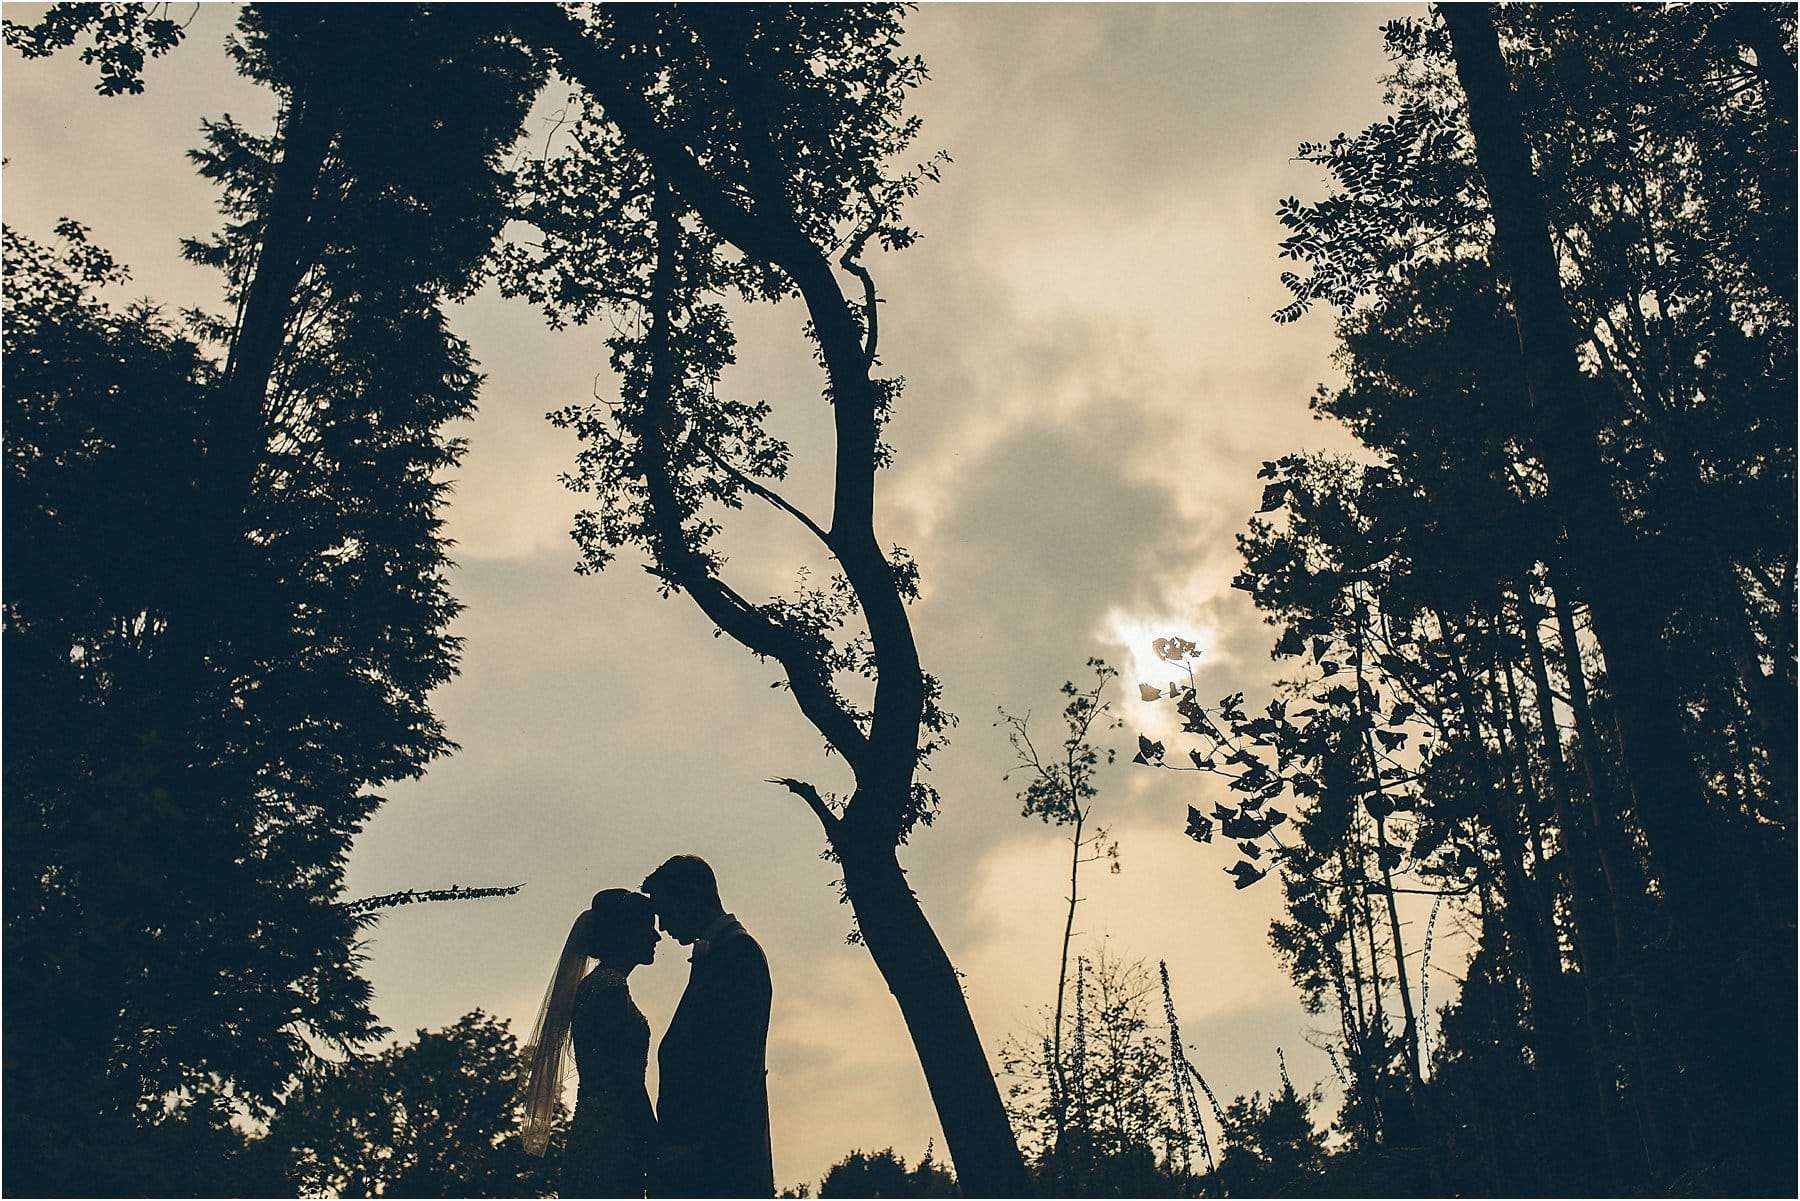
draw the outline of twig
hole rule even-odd
[[[342,903],[344,909],[353,916],[360,916],[377,910],[409,904],[476,899],[514,895],[524,887],[522,883],[514,886],[467,888],[457,885],[437,889],[407,890],[368,897]]]
[[[779,494],[748,475],[725,459],[703,438],[688,439],[688,444],[696,447],[716,465],[730,474],[738,483],[776,508],[792,516],[814,534],[827,549],[833,549],[830,536],[814,519]]]
[[[826,829],[828,834],[835,830],[840,820],[823,799],[815,786],[809,783],[791,778],[781,777],[770,777],[766,782],[783,786],[806,802]]]

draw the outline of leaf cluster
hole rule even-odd
[[[99,68],[99,78],[94,87],[103,96],[141,93],[144,89],[142,74],[146,60],[161,56],[181,44],[186,27],[168,18],[168,4],[94,3],[55,3],[34,26],[7,20],[2,23],[5,44],[20,51],[27,58],[45,58],[88,37],[92,41],[80,51],[80,62]]]

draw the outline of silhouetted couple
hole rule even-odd
[[[705,860],[685,854],[668,860],[643,882],[643,891],[604,889],[575,921],[552,979],[527,1056],[529,1064],[524,1142],[529,1153],[543,1155],[561,1088],[564,1049],[572,1032],[579,1086],[561,1169],[562,1197],[772,1197],[773,1185],[765,1063],[772,986],[761,947],[721,905],[713,872]],[[658,1048],[659,1096],[653,1113],[645,1083],[650,1030],[631,998],[626,978],[636,965],[652,963],[658,940],[657,923],[676,941],[693,947],[689,982]]]

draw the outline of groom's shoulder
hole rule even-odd
[[[733,920],[714,944],[722,948],[727,947],[740,948],[745,951],[753,950],[758,955],[762,954],[761,945],[741,922]]]
[[[759,965],[766,975],[767,969],[766,956],[760,944],[740,922],[734,922],[714,944],[714,952],[731,960]]]

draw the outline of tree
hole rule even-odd
[[[1019,761],[1014,770],[1028,774],[1027,786],[1018,794],[1022,815],[1071,828],[1070,880],[1065,924],[1061,943],[1049,1062],[1059,1071],[1063,1062],[1064,1011],[1068,988],[1069,957],[1077,907],[1080,901],[1079,874],[1082,864],[1108,858],[1115,873],[1119,870],[1117,844],[1108,840],[1106,829],[1096,827],[1090,835],[1086,829],[1098,791],[1094,779],[1103,757],[1089,739],[1094,725],[1111,706],[1099,698],[1117,671],[1098,658],[1088,661],[1096,682],[1084,691],[1068,680],[1060,690],[1068,699],[1063,712],[1067,732],[1060,759],[1045,759],[1032,740],[1028,729],[1029,713],[1019,718],[1002,711],[999,723],[1008,726],[1008,739]],[[1059,1132],[1066,1120],[1067,1079],[1059,1081],[1057,1119]],[[1110,766],[1117,753],[1108,747],[1104,754],[1104,762]],[[1108,725],[1116,729],[1123,723],[1114,717]]]
[[[1222,1196],[1272,1196],[1289,1194],[1324,1168],[1324,1135],[1311,1124],[1310,1109],[1318,1097],[1299,1094],[1284,1074],[1282,1089],[1265,1102],[1259,1093],[1237,1098],[1226,1108],[1224,1124],[1224,1154],[1207,1183]]]
[[[1619,517],[1599,448],[1598,424],[1583,403],[1588,390],[1578,368],[1575,338],[1538,189],[1491,16],[1481,6],[1440,8],[1454,43],[1458,76],[1469,99],[1469,119],[1495,225],[1496,250],[1506,263],[1535,428],[1534,443],[1545,461],[1551,496],[1561,510],[1572,561],[1580,565],[1583,587],[1593,604],[1596,630],[1615,680],[1620,730],[1638,808],[1677,921],[1692,936],[1707,924],[1701,909],[1719,885],[1712,874],[1720,856],[1716,823],[1701,814],[1704,796],[1675,706],[1676,694],[1651,593],[1634,583],[1644,576],[1638,549]]]
[[[257,714],[212,713],[213,694],[198,687],[195,661],[169,660],[172,626],[189,618],[184,568],[206,551],[182,538],[210,425],[207,398],[218,369],[150,310],[115,315],[88,293],[119,270],[67,223],[61,255],[7,231],[7,543],[20,586],[8,588],[5,624],[7,691],[38,703],[7,706],[7,855],[7,1073],[18,1120],[8,1125],[14,1164],[42,1174],[36,1187],[61,1191],[63,1176],[104,1153],[81,1135],[103,1113],[124,1118],[174,1089],[211,1089],[215,1075],[252,1097],[269,1098],[304,1050],[289,1023],[305,1021],[327,1040],[365,1039],[377,1030],[352,967],[355,921],[332,903],[344,846],[317,843],[336,824],[358,821],[368,802],[342,794],[316,796],[318,832],[280,821],[279,797],[256,804],[257,756],[232,752],[235,739],[258,733]],[[275,946],[255,934],[271,919],[284,934]],[[252,841],[261,807],[267,835]]]
[[[1347,423],[1379,461],[1335,483],[1317,467],[1270,463],[1264,509],[1286,509],[1287,528],[1252,526],[1241,583],[1285,630],[1276,657],[1313,653],[1323,676],[1345,665],[1336,597],[1364,598],[1378,676],[1435,735],[1433,753],[1335,777],[1337,789],[1377,788],[1388,770],[1417,816],[1394,864],[1438,877],[1439,904],[1479,940],[1465,994],[1446,1016],[1430,1087],[1407,1090],[1457,1131],[1441,1187],[1510,1188],[1791,1187],[1757,1155],[1791,1113],[1792,1085],[1744,1050],[1790,1045],[1791,916],[1792,871],[1792,382],[1792,228],[1791,62],[1785,13],[1757,8],[1557,10],[1447,6],[1436,21],[1391,24],[1396,116],[1360,134],[1301,149],[1333,174],[1334,194],[1315,204],[1284,201],[1285,253],[1312,265],[1282,320],[1322,298],[1338,306],[1347,386],[1314,402]],[[1303,987],[1354,1015],[1379,979],[1379,944],[1353,902],[1320,885],[1335,850],[1365,890],[1389,888],[1326,775],[1296,822],[1309,845],[1280,851],[1290,919],[1275,934]],[[1222,722],[1231,738],[1262,735],[1274,775],[1304,744],[1273,714],[1268,728]],[[1312,693],[1316,704],[1369,712],[1357,686]],[[1380,1080],[1349,1056],[1357,1098],[1381,1095]],[[1537,1179],[1515,1164],[1519,1144],[1544,1168]]]
[[[1033,1156],[1032,1167],[1041,1191],[1054,1196],[1176,1196],[1188,1172],[1191,1125],[1183,1106],[1182,1081],[1171,1075],[1172,1050],[1169,1038],[1153,1028],[1148,999],[1154,986],[1142,961],[1123,961],[1102,945],[1097,955],[1077,957],[1071,1037],[1056,1051],[1048,1031],[1025,1042],[1010,1038],[1002,1051],[1002,1072],[1013,1079],[1006,1092],[1011,1114]]]
[[[890,457],[881,430],[899,394],[899,381],[878,377],[876,287],[861,257],[871,245],[900,250],[915,237],[899,220],[900,204],[936,171],[933,163],[896,175],[888,165],[913,139],[918,121],[903,115],[904,95],[924,77],[922,63],[896,53],[900,12],[892,7],[809,9],[732,8],[590,10],[580,17],[547,5],[507,10],[514,31],[547,51],[583,95],[569,154],[527,172],[520,213],[540,234],[538,248],[515,248],[511,288],[543,306],[553,324],[617,313],[609,348],[621,388],[617,403],[571,407],[554,416],[584,440],[573,483],[597,502],[576,524],[586,570],[600,570],[622,550],[640,551],[665,592],[685,592],[720,631],[780,668],[796,703],[855,778],[849,797],[836,803],[806,781],[784,780],[819,819],[865,943],[907,1020],[962,1186],[973,1195],[1020,1193],[1024,1171],[954,969],[906,883],[896,850],[933,813],[937,794],[916,775],[951,719],[938,705],[938,683],[922,669],[905,606],[917,596],[917,570],[903,550],[884,551],[875,527],[874,478]],[[737,352],[723,297],[750,301],[799,297],[824,378],[835,445],[832,512],[821,521],[775,491],[790,452],[763,428],[768,405],[720,398],[715,385]],[[834,563],[829,583],[758,603],[729,583],[715,540],[725,516],[749,500],[770,504]],[[845,297],[836,267],[861,284],[857,302]],[[857,678],[873,691],[865,703],[844,690]]]
[[[1639,819],[1679,938],[1702,963],[1722,966],[1719,948],[1755,945],[1756,927],[1720,929],[1718,905],[1735,910],[1744,904],[1740,876],[1719,871],[1729,857],[1728,833],[1707,802],[1675,704],[1677,691],[1669,668],[1658,613],[1640,586],[1641,562],[1606,489],[1595,420],[1580,405],[1586,392],[1578,366],[1574,330],[1563,294],[1538,180],[1532,168],[1491,13],[1483,6],[1444,6],[1441,13],[1451,36],[1458,77],[1468,98],[1470,124],[1495,223],[1496,248],[1507,268],[1529,395],[1544,434],[1538,441],[1555,492],[1566,496],[1565,532],[1591,602],[1596,635],[1607,655],[1619,732]],[[1777,1046],[1792,1044],[1792,1021],[1783,1013],[1765,1026]],[[1758,1055],[1730,1074],[1740,1081],[1766,1061]],[[1759,1007],[1743,1014],[1754,1023],[1767,1012]],[[1697,1058],[1692,1067],[1700,1074],[1710,1060]],[[1787,1125],[1776,1116],[1767,1130]]]
[[[504,1023],[475,1010],[439,1032],[420,1030],[414,1040],[374,1055],[360,1055],[308,1072],[285,1102],[265,1135],[266,1154],[280,1159],[288,1186],[303,1195],[383,1197],[524,1197],[554,1195],[553,1161],[526,1154],[518,1136],[524,1071],[516,1042]]]
[[[1537,204],[1557,257],[1562,293],[1590,382],[1566,397],[1540,429],[1523,422],[1515,431],[1546,466],[1557,520],[1575,523],[1574,543],[1611,542],[1621,521],[1631,537],[1608,552],[1607,564],[1641,560],[1641,570],[1614,573],[1650,588],[1582,580],[1584,589],[1633,593],[1594,597],[1603,613],[1635,604],[1666,643],[1629,655],[1667,676],[1664,698],[1682,691],[1694,667],[1715,677],[1709,711],[1744,705],[1756,728],[1749,752],[1767,761],[1773,802],[1785,812],[1792,787],[1791,587],[1781,584],[1790,555],[1793,343],[1791,305],[1778,281],[1792,271],[1791,238],[1791,139],[1780,139],[1792,62],[1782,62],[1780,25],[1731,17],[1724,6],[1576,11],[1513,6],[1497,10],[1512,53],[1510,94],[1537,173]],[[1287,276],[1297,300],[1281,316],[1291,319],[1320,297],[1344,307],[1385,280],[1401,281],[1423,262],[1483,256],[1493,247],[1488,221],[1494,207],[1469,142],[1465,100],[1442,25],[1399,21],[1388,27],[1398,116],[1359,135],[1301,151],[1330,169],[1342,190],[1317,206],[1284,201],[1282,219],[1293,231],[1282,251],[1314,265],[1311,277]],[[1571,571],[1583,577],[1605,569],[1586,554]],[[1595,441],[1567,420],[1597,430],[1602,452],[1584,451]],[[1626,698],[1627,725],[1637,707],[1665,702]],[[1663,787],[1648,761],[1646,789]]]
[[[959,1196],[954,1175],[935,1162],[929,1146],[919,1163],[911,1169],[891,1147],[869,1154],[856,1149],[828,1170],[819,1185],[819,1198],[944,1198]]]
[[[5,348],[8,582],[4,619],[8,695],[42,703],[6,706],[7,1075],[14,1184],[29,1191],[77,1191],[173,1110],[210,1100],[265,1115],[319,1045],[345,1050],[379,1036],[356,943],[367,918],[341,902],[344,858],[387,781],[414,775],[451,746],[427,699],[457,663],[438,506],[461,447],[441,427],[471,409],[478,378],[466,346],[447,332],[440,305],[471,285],[504,215],[501,157],[542,74],[525,54],[466,21],[402,9],[357,17],[302,6],[246,12],[234,50],[242,71],[280,93],[285,113],[275,137],[258,137],[227,121],[210,126],[199,168],[222,186],[225,230],[189,253],[222,269],[234,320],[188,314],[179,326],[146,306],[115,314],[91,294],[124,273],[70,221],[55,251],[8,232]],[[133,92],[144,55],[172,46],[180,31],[129,6],[60,5],[33,29],[7,23],[8,42],[40,54],[92,34],[104,92]]]

